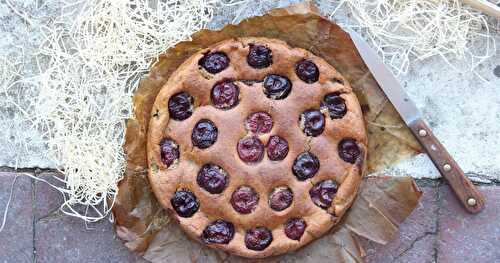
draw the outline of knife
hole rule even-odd
[[[484,208],[485,202],[484,196],[478,191],[444,147],[434,135],[429,127],[423,120],[420,112],[415,105],[409,98],[395,77],[378,56],[374,50],[355,32],[349,32],[350,36],[360,55],[377,82],[413,134],[425,150],[430,158],[441,174],[448,182],[453,191],[466,210],[471,213],[478,213]]]

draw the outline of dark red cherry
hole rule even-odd
[[[272,118],[268,113],[264,112],[257,112],[250,114],[245,121],[245,125],[246,129],[252,132],[257,134],[261,134],[270,132],[273,126],[273,122]]]
[[[329,115],[331,119],[339,119],[343,117],[346,113],[347,112],[347,108],[345,102],[345,101],[341,96],[340,98],[340,93],[336,92],[334,92],[325,95],[321,103],[321,108],[325,108],[328,109]]]
[[[214,123],[207,119],[202,119],[197,122],[194,128],[193,128],[191,137],[193,145],[201,149],[205,149],[211,146],[216,142],[218,135],[218,130]]]
[[[257,251],[261,251],[268,247],[271,243],[273,241],[273,237],[271,231],[268,229],[264,227],[257,227],[255,228],[250,229],[246,232],[245,239],[245,244],[248,249]]]
[[[191,191],[184,189],[176,191],[174,197],[170,200],[172,206],[179,216],[184,217],[191,217],[199,208],[199,203],[196,197]]]
[[[263,83],[264,90],[264,94],[269,98],[279,100],[286,98],[289,94],[292,88],[292,84],[289,79],[283,76],[273,74],[269,74],[271,75],[266,76]]]
[[[160,154],[162,163],[168,167],[174,163],[175,161],[179,159],[179,148],[177,144],[173,141],[171,140],[165,139],[160,142],[159,147],[160,145]]]
[[[309,60],[300,60],[296,65],[295,72],[296,70],[296,75],[303,81],[310,84],[315,82],[318,81],[319,77],[319,70],[315,63]]]
[[[346,162],[351,163],[355,163],[356,159],[360,156],[361,152],[358,145],[354,139],[349,138],[345,138],[340,141],[338,145],[338,151],[340,158]]]
[[[223,110],[229,109],[234,107],[238,104],[239,100],[239,87],[231,81],[225,81],[217,83],[212,89],[211,92],[211,99],[214,106],[219,109],[225,109]]]
[[[220,72],[227,68],[229,66],[230,60],[226,54],[222,52],[214,52],[206,54],[199,60],[198,64],[202,67],[208,72],[212,74],[215,74]]]
[[[216,220],[208,225],[203,231],[201,238],[204,243],[209,244],[227,244],[233,239],[234,235],[234,226],[232,223],[222,220]]]
[[[257,194],[253,188],[246,186],[240,186],[237,190],[232,193],[231,200],[230,199],[231,204],[236,211],[243,214],[248,214],[252,212],[255,208],[257,205],[259,198]]]
[[[239,156],[241,160],[247,163],[255,163],[261,161],[263,157],[264,150],[264,146],[260,140],[256,137],[247,137],[240,140],[237,145],[237,151]]]
[[[278,187],[273,190],[269,197],[269,204],[272,209],[276,211],[281,211],[287,208],[292,204],[293,200],[293,194],[291,190],[287,187]]]
[[[240,80],[242,82],[246,85],[248,86],[252,86],[256,83],[262,82],[262,80],[246,79]]]
[[[285,223],[285,227],[284,229],[285,235],[289,238],[293,240],[300,240],[307,226],[306,222],[303,219],[299,218],[292,218]]]
[[[258,69],[267,67],[271,65],[272,63],[272,53],[270,49],[263,45],[259,45],[251,44],[249,46],[249,52],[247,56],[247,63],[252,67]]]
[[[320,167],[320,163],[318,158],[313,154],[309,152],[302,152],[295,160],[292,169],[294,174],[299,181],[303,181],[313,177],[318,171]]]
[[[279,161],[284,159],[287,155],[289,151],[289,146],[287,141],[279,136],[275,135],[270,137],[268,142],[267,145],[267,155],[270,160],[275,161]]]
[[[316,205],[324,209],[330,207],[335,195],[337,191],[337,185],[334,181],[330,180],[325,180],[315,184],[310,190],[309,193],[312,200]]]
[[[204,164],[198,173],[197,177],[197,181],[198,185],[207,191],[212,194],[219,194],[223,192],[227,186],[229,180],[226,172],[220,166],[213,164]]]
[[[188,118],[192,115],[193,111],[193,102],[194,100],[192,96],[186,92],[181,92],[176,94],[171,97],[170,98],[168,102],[168,107],[170,118],[181,121],[182,120],[184,120]]]
[[[325,119],[323,114],[318,110],[311,109],[304,111],[301,115],[299,120],[299,124],[307,136],[311,136],[315,137],[320,135],[324,130],[325,124]]]

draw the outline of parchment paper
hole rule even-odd
[[[142,81],[133,99],[135,118],[127,121],[126,142],[124,146],[127,157],[127,167],[124,179],[120,182],[118,195],[113,211],[117,234],[129,249],[141,255],[152,262],[218,262],[222,261],[233,262],[246,260],[220,251],[210,249],[186,237],[182,231],[164,212],[152,193],[147,178],[146,147],[146,137],[151,108],[157,93],[173,71],[186,59],[199,50],[228,38],[246,36],[255,36],[277,38],[285,41],[292,46],[304,48],[323,58],[339,70],[350,83],[361,103],[368,132],[369,145],[367,173],[378,171],[401,160],[408,158],[420,151],[419,146],[394,109],[380,89],[361,59],[349,37],[341,28],[319,15],[313,4],[305,3],[272,10],[266,15],[245,20],[237,25],[229,25],[218,31],[203,30],[194,34],[191,41],[182,42],[167,50],[152,67],[150,72]],[[417,204],[421,193],[412,178],[390,178],[365,179],[356,200],[342,222],[328,234],[295,252],[265,260],[292,262],[306,260],[313,262],[361,262],[364,252],[358,241],[359,236],[384,244],[389,241],[397,230],[399,225],[411,212]]]

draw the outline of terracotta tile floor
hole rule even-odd
[[[384,246],[364,241],[367,254],[366,262],[500,262],[500,219],[500,186],[496,185],[480,186],[481,191],[487,196],[487,208],[477,216],[468,215],[455,200],[449,188],[438,181],[419,181],[424,194],[419,206],[400,228],[400,233],[393,241]],[[18,177],[14,187],[14,197],[9,210],[5,228],[0,234],[0,262],[145,262],[141,258],[129,252],[114,235],[111,223],[107,220],[85,226],[82,221],[66,216],[57,210],[62,200],[60,194],[40,182],[35,182],[27,177]],[[0,172],[0,212],[3,212],[9,196],[11,185],[16,175],[15,171]],[[38,171],[37,176],[50,180],[52,172]]]

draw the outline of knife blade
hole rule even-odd
[[[460,201],[466,210],[471,213],[478,213],[484,208],[485,202],[484,196],[478,191],[444,147],[434,135],[428,125],[423,121],[421,113],[416,106],[410,99],[396,78],[373,49],[355,32],[348,32],[358,52],[375,79],[381,88],[416,138],[423,147],[432,161],[443,177],[447,180],[456,196]]]

